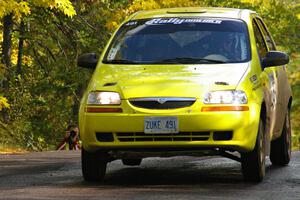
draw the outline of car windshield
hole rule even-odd
[[[179,64],[197,64],[206,63],[210,64],[223,63],[233,63],[246,62],[250,60],[249,38],[246,24],[240,20],[211,18],[155,18],[153,19],[147,19],[130,21],[126,23],[120,28],[108,49],[103,61],[104,63],[125,64]]]

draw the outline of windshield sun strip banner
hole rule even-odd
[[[198,18],[195,17],[191,18],[154,18],[144,22],[145,25],[159,25],[172,24],[177,25],[191,23],[200,23],[217,24],[221,24],[222,22],[222,20],[218,19],[202,18]],[[124,25],[129,26],[137,25],[137,21],[130,21]]]

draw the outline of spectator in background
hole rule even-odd
[[[68,140],[69,148],[69,150],[73,150],[73,149],[77,150],[80,149],[79,144],[79,129],[77,125],[73,126],[70,129]]]
[[[79,129],[77,125],[69,125],[67,128],[66,133],[63,139],[59,145],[58,144],[57,150],[63,150],[67,143],[69,147],[69,150],[73,150],[73,149],[77,150],[80,149],[79,142]]]

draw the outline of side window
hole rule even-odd
[[[267,50],[263,37],[256,22],[253,19],[253,26],[256,43],[256,47],[257,46],[260,58],[264,58],[266,56]]]
[[[271,50],[276,50],[274,43],[271,38],[270,34],[267,29],[263,22],[258,18],[256,18],[256,21],[260,27],[264,36],[266,40],[267,45],[270,51]]]

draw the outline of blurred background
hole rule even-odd
[[[291,61],[288,66],[288,74],[293,91],[292,124],[293,150],[300,150],[300,15],[300,0],[290,0],[149,0],[145,1],[139,0],[31,0],[24,1],[19,0],[0,0],[0,7],[0,101],[0,151],[45,150],[53,150],[64,136],[66,128],[69,124],[76,124],[80,100],[93,71],[76,67],[76,59],[81,53],[92,52],[101,53],[109,38],[123,20],[135,11],[173,7],[184,7],[191,6],[244,8],[256,11],[263,18],[276,42],[278,49],[288,53]]]

